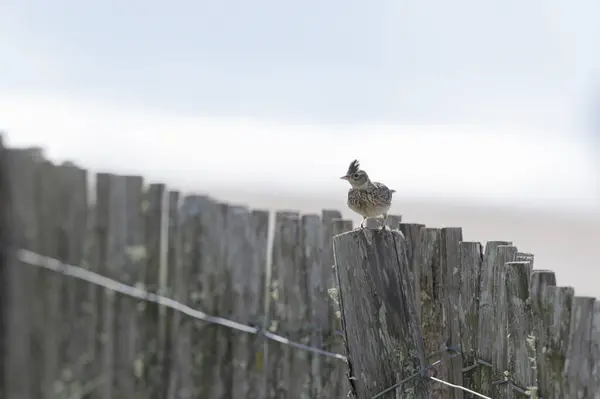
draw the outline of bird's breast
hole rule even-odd
[[[367,217],[376,217],[381,215],[389,210],[391,203],[389,196],[379,190],[369,190],[351,189],[348,193],[347,204],[349,208],[355,212]]]

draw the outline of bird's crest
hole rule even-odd
[[[359,171],[359,161],[357,160],[353,160],[350,164],[348,169],[347,171],[347,175],[351,175]]]

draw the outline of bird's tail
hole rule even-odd
[[[396,190],[392,189],[390,191],[391,195],[392,194],[396,192]]]

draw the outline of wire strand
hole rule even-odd
[[[385,394],[391,392],[405,383],[423,374],[427,370],[441,363],[442,360],[438,360],[428,366],[423,370],[417,372],[397,383],[389,387],[378,393],[370,399],[376,399],[381,397]],[[460,355],[457,351],[456,353],[448,357],[449,359]],[[428,357],[438,354],[443,351],[438,351],[429,355]],[[450,347],[449,349],[453,351]]]
[[[478,397],[486,399],[492,399],[491,397],[485,396],[481,394],[464,387],[450,383],[434,377],[428,377],[432,380],[442,384],[445,385],[470,393]]]
[[[306,351],[341,360],[347,362],[347,357],[340,354],[308,346],[291,340],[287,338],[259,328],[240,323],[224,318],[210,315],[169,298],[147,291],[141,288],[124,284],[83,268],[65,263],[53,258],[41,255],[32,251],[20,249],[16,254],[19,260],[30,265],[44,268],[80,279],[105,288],[109,290],[142,300],[162,305],[181,312],[193,318],[201,320],[251,334],[262,335],[271,340]]]

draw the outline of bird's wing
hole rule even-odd
[[[378,182],[373,182],[373,185],[379,189],[384,190],[389,190],[389,189],[385,184]]]
[[[387,200],[391,200],[392,194],[396,191],[394,190],[390,190],[385,184],[378,182],[373,182],[373,185],[376,187],[382,198],[384,198]]]
[[[396,191],[395,189],[391,189],[384,184],[379,182],[372,183],[383,190],[389,190],[390,193],[395,193]]]

